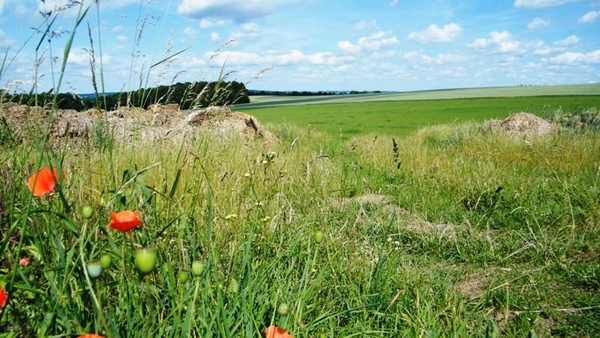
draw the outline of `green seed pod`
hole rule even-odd
[[[187,282],[189,278],[189,272],[186,270],[181,270],[179,273],[178,278],[180,283],[183,284]]]
[[[284,316],[288,315],[289,311],[289,307],[287,303],[281,303],[278,308],[277,311],[279,315]]]
[[[316,243],[321,243],[323,241],[324,237],[324,235],[322,231],[318,231],[314,233],[314,239]]]
[[[139,250],[135,254],[134,259],[136,267],[141,273],[145,274],[151,272],[155,268],[157,257],[157,252],[153,249],[144,248]]]
[[[90,219],[92,216],[94,212],[94,209],[90,206],[84,206],[81,211],[81,214],[84,219]]]
[[[191,271],[192,269],[192,274],[197,277],[202,275],[202,274],[204,271],[205,267],[204,263],[203,263],[199,261],[194,261],[192,264]]]
[[[88,275],[92,278],[96,278],[100,276],[102,272],[102,266],[98,261],[88,262],[87,269]]]
[[[104,254],[100,259],[100,263],[103,269],[107,269],[110,267],[112,260],[111,256],[107,254]]]

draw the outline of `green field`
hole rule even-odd
[[[557,96],[584,95],[600,95],[600,84],[581,84],[577,85],[572,85],[513,87],[498,87],[432,90],[405,92],[394,92],[348,95],[299,96],[251,96],[251,103],[237,106],[242,109],[278,106],[315,104],[361,102],[384,101],[415,100],[463,99],[466,98],[488,98],[511,97]]]
[[[560,110],[567,112],[579,111],[590,108],[600,109],[600,95],[550,95],[548,96],[514,97],[439,99],[418,99],[387,101],[346,102],[322,104],[299,104],[298,100],[291,104],[283,104],[287,99],[279,97],[279,101],[271,101],[274,106],[259,108],[234,107],[256,117],[263,123],[282,124],[290,123],[303,128],[309,127],[345,139],[368,133],[373,133],[398,137],[407,135],[423,127],[431,125],[468,122],[480,122],[491,119],[503,119],[516,112],[529,112],[541,116],[549,116]],[[450,96],[455,91],[437,91],[436,95],[441,97]],[[482,94],[471,89],[471,93]]]

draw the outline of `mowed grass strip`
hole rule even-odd
[[[262,123],[281,124],[289,123],[302,127],[308,127],[347,139],[372,132],[392,136],[405,136],[425,126],[466,122],[479,122],[492,119],[503,119],[514,113],[526,111],[541,116],[551,116],[559,109],[565,112],[576,112],[591,108],[600,108],[600,95],[578,96],[503,97],[499,98],[477,98],[437,100],[376,101],[330,104],[291,105],[261,108],[242,108],[238,109],[258,118]]]

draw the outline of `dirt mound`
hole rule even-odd
[[[228,108],[214,107],[188,112],[184,112],[176,105],[153,105],[146,110],[138,108],[120,108],[114,111],[107,112],[94,109],[83,112],[79,112],[72,110],[60,110],[53,112],[53,116],[49,136],[50,141],[69,144],[80,143],[89,144],[99,140],[99,138],[112,136],[116,140],[151,142],[169,140],[177,141],[205,136],[221,138],[240,137],[249,140],[277,141],[276,137],[262,127],[254,117],[240,112],[234,112]],[[0,106],[0,117],[16,139],[26,138],[30,135],[39,135],[38,128],[43,131],[47,130],[50,110],[39,107],[32,107],[10,103],[5,103]]]
[[[542,118],[530,113],[521,112],[512,115],[503,120],[498,120],[488,121],[487,124],[492,130],[494,130],[525,136],[529,135],[536,136],[540,136],[547,135],[557,130],[558,126]]]

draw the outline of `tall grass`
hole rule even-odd
[[[231,137],[225,141],[199,136],[150,144],[138,139],[112,140],[109,147],[51,146],[42,127],[31,140],[0,123],[0,232],[0,284],[10,299],[0,310],[0,332],[7,337],[34,336],[73,336],[93,332],[108,337],[261,337],[269,324],[282,327],[295,337],[412,336],[584,336],[598,333],[600,272],[599,264],[600,137],[596,130],[564,130],[543,138],[518,138],[489,130],[477,123],[428,127],[406,137],[361,135],[348,142],[338,136],[288,124],[269,125],[280,141],[271,143]],[[54,193],[34,198],[27,184],[29,175],[46,166],[58,167]],[[138,210],[144,224],[126,233],[108,227],[113,211]],[[157,264],[148,274],[138,272],[135,255],[142,247],[157,252]]]

